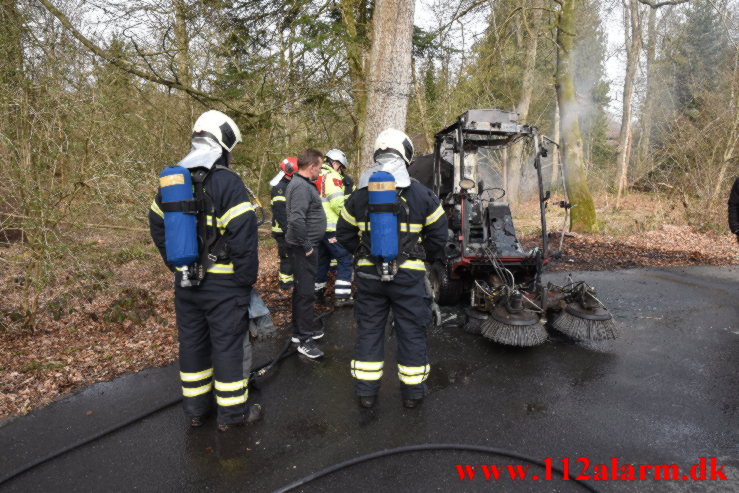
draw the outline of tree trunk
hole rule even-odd
[[[739,91],[737,91],[737,86],[739,70],[739,51],[735,51],[733,74],[731,89],[731,99],[729,105],[733,118],[732,127],[729,133],[722,157],[722,162],[712,196],[712,200],[716,200],[721,192],[724,190],[723,183],[729,165],[734,159],[734,155],[735,149],[739,140]]]
[[[657,38],[656,27],[656,15],[657,9],[650,7],[648,17],[647,32],[646,55],[646,73],[647,85],[646,92],[642,114],[640,120],[640,127],[641,131],[638,149],[638,164],[640,171],[644,169],[644,163],[651,159],[649,150],[651,142],[652,119],[654,104],[653,100],[655,96],[655,74],[656,42]]]
[[[289,73],[288,56],[286,52],[289,48],[285,40],[284,32],[281,28],[279,31],[279,51],[280,55],[279,62],[279,66],[280,78],[278,84],[282,85],[281,89],[282,95],[285,101],[282,108],[283,118],[282,130],[283,134],[283,144],[286,150],[290,148],[290,141],[291,131],[289,122],[290,120],[290,91],[291,87],[289,81]]]
[[[347,55],[347,62],[351,85],[351,96],[354,114],[352,114],[354,147],[357,151],[353,161],[360,162],[359,151],[362,139],[366,113],[367,95],[367,83],[365,75],[365,65],[367,57],[367,51],[364,42],[363,23],[368,22],[369,13],[367,11],[368,7],[365,0],[340,0],[340,6],[343,23],[346,29],[347,35],[342,37]]]
[[[360,164],[362,170],[373,164],[373,146],[378,133],[387,128],[405,129],[408,99],[411,92],[411,63],[414,8],[415,0],[377,0],[373,16],[373,39],[370,57],[368,95]]]
[[[173,0],[175,18],[174,27],[174,31],[176,52],[175,57],[176,75],[178,82],[187,87],[192,87],[192,71],[189,46],[188,23],[189,16],[188,7],[185,0]],[[181,92],[183,100],[190,124],[194,123],[194,109],[192,100],[186,92]]]
[[[579,123],[573,76],[572,56],[575,27],[574,20],[577,0],[562,0],[558,15],[557,34],[558,54],[557,52],[556,85],[560,111],[561,127],[562,163],[569,200],[574,206],[571,210],[571,231],[592,232],[597,230],[596,213],[585,175],[583,156],[583,147]]]
[[[627,63],[624,84],[622,108],[622,120],[620,132],[618,162],[619,175],[616,202],[616,206],[619,207],[622,194],[626,192],[627,185],[629,158],[630,154],[632,126],[631,122],[632,116],[632,105],[634,89],[634,83],[641,47],[641,29],[639,15],[639,3],[635,0],[629,0],[628,14],[625,18],[625,26]]]
[[[424,141],[426,145],[426,150],[416,150],[418,154],[432,151],[434,143],[433,134],[429,126],[426,109],[426,105],[424,100],[424,96],[418,83],[417,77],[415,60],[412,59],[412,80],[416,102],[418,109],[424,136]]]
[[[526,13],[522,14],[522,20],[527,32],[527,36],[523,54],[524,60],[520,97],[516,109],[520,122],[526,123],[531,102],[535,75],[540,20],[542,11],[540,7],[540,0],[534,0],[531,4],[532,8],[530,22],[526,22]],[[510,156],[508,184],[507,194],[511,202],[516,203],[519,197],[523,163],[525,159],[523,141],[512,145]]]
[[[550,188],[553,189],[558,186],[560,162],[560,147],[556,146],[552,149],[552,169],[550,183]],[[558,101],[555,101],[555,112],[554,123],[553,138],[554,142],[560,145],[560,118]]]
[[[25,79],[23,41],[24,28],[18,4],[15,0],[0,0],[0,127],[15,145],[0,147],[4,150],[12,150],[13,155],[8,158],[22,165],[30,156],[30,111],[28,107],[29,91],[29,85]],[[5,202],[4,197],[0,197],[0,205]],[[25,173],[21,172],[19,176],[24,177]],[[23,194],[22,187],[19,193]]]
[[[7,94],[8,89],[19,87],[19,83],[23,78],[23,68],[22,21],[15,0],[0,0],[0,30],[3,34],[0,37],[0,85],[5,86],[3,90],[3,94]]]

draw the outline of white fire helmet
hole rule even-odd
[[[410,164],[414,151],[413,145],[409,137],[403,132],[397,129],[389,128],[381,132],[376,139],[374,147],[376,157],[379,151],[380,152],[389,150],[394,151],[405,161],[406,165]]]
[[[234,121],[228,115],[216,110],[209,110],[202,114],[195,123],[193,129],[193,138],[207,134],[215,138],[218,142],[226,151],[231,152],[237,143],[242,141],[241,133]]]
[[[337,149],[330,149],[324,156],[332,161],[337,161],[346,168],[348,168],[348,161],[345,154],[341,150]]]

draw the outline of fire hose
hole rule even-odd
[[[113,425],[94,434],[74,442],[59,450],[51,453],[7,474],[0,479],[0,486],[25,473],[41,465],[51,461],[63,455],[117,431],[125,428],[150,416],[181,403],[183,399],[179,396],[169,400],[153,408],[131,417],[123,422]],[[279,362],[296,353],[296,349],[291,347],[291,342],[289,337],[287,342],[281,351],[275,358],[268,362],[253,368],[250,373],[250,382],[256,383],[261,379]],[[332,314],[334,310],[330,310],[315,318],[322,323],[324,318]],[[259,387],[258,383],[255,388]]]
[[[416,452],[425,452],[443,450],[452,450],[492,454],[524,461],[543,468],[547,467],[543,462],[516,452],[503,449],[484,446],[464,444],[433,444],[426,444],[405,446],[383,450],[338,463],[306,476],[278,489],[276,493],[288,492],[315,480],[337,472],[343,469],[379,458],[405,453]],[[133,424],[159,412],[174,406],[182,402],[179,396],[154,408],[134,416],[123,422],[107,428],[88,437],[82,439],[9,473],[0,479],[0,486],[25,473],[41,465],[51,461],[65,454]],[[264,377],[275,365],[296,352],[289,339],[286,344],[278,355],[270,361],[253,369],[250,374],[250,380]],[[590,492],[598,493],[597,489],[585,482],[577,479],[571,480]],[[317,319],[323,323],[323,319],[333,313],[333,309],[318,316]],[[556,467],[551,467],[552,471],[564,476],[564,472]]]
[[[340,470],[375,459],[404,453],[436,451],[441,450],[450,450],[470,452],[478,452],[506,457],[527,462],[545,469],[547,468],[546,464],[536,459],[509,450],[484,446],[464,444],[443,443],[425,444],[405,446],[375,452],[342,462],[333,465],[297,480],[277,490],[273,493],[286,493],[317,479],[334,473]],[[599,493],[596,488],[584,481],[577,479],[570,479],[586,490],[595,493]],[[548,468],[564,477],[564,471],[555,467]]]
[[[277,489],[275,493],[282,493],[294,490],[301,486],[344,469],[370,461],[378,458],[405,453],[450,450],[487,453],[520,460],[546,469],[544,463],[528,456],[509,450],[484,446],[465,444],[439,443],[405,446],[378,451],[335,464],[297,480],[283,487]],[[181,396],[177,397],[132,417],[121,423],[114,425],[75,442],[55,452],[49,454],[16,470],[9,473],[0,479],[0,486],[39,466],[62,456],[110,434],[116,432],[157,413],[181,403]],[[288,357],[296,353],[295,347],[291,349],[291,342],[290,338],[277,356],[270,361],[252,369],[249,380],[256,382],[258,378],[263,378],[274,366]],[[598,493],[597,489],[585,482],[577,479],[571,480],[585,489],[594,493]],[[322,324],[324,318],[332,314],[334,310],[330,310],[316,317]],[[549,469],[564,477],[564,472],[556,467]]]

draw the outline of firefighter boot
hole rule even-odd
[[[368,408],[372,408],[375,404],[377,399],[377,395],[372,395],[368,396],[358,396],[358,402],[360,407],[370,409]]]
[[[403,404],[405,408],[412,409],[417,407],[423,402],[423,398],[422,397],[420,398],[407,398],[403,399]]]
[[[263,407],[259,404],[253,404],[249,405],[246,413],[241,420],[234,423],[226,424],[219,424],[217,427],[218,431],[225,432],[235,427],[239,427],[251,423],[258,421],[263,417]]]
[[[322,288],[314,291],[316,305],[326,305],[327,303],[326,296],[325,298],[324,288]]]

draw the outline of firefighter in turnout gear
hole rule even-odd
[[[347,173],[348,161],[344,153],[339,150],[331,150],[326,155],[326,159],[334,162],[339,161],[338,172],[341,174],[344,187],[344,196],[346,202],[355,188],[354,183],[350,176]]]
[[[175,307],[179,339],[180,374],[184,410],[192,426],[200,426],[216,407],[218,430],[225,431],[234,426],[258,420],[263,413],[259,404],[247,404],[249,378],[251,367],[251,347],[248,334],[250,293],[258,274],[257,219],[245,187],[239,176],[229,168],[232,150],[242,139],[238,128],[231,118],[220,112],[211,110],[200,116],[193,127],[191,152],[175,167],[165,168],[160,179],[160,188],[150,208],[149,219],[151,236],[168,266],[175,274]],[[192,221],[196,256],[194,262],[183,265],[171,263],[172,253],[178,250],[178,241],[186,242],[190,239],[182,237],[175,220],[178,214],[183,222]],[[181,184],[192,200],[171,201],[170,186]],[[195,193],[190,192],[190,179]]]
[[[350,176],[349,176],[342,171],[343,180],[344,186],[345,201],[348,200],[348,199],[355,188],[354,183]]]
[[[425,286],[425,262],[441,256],[447,237],[447,220],[438,198],[429,189],[409,177],[407,169],[413,154],[413,147],[409,138],[401,131],[389,128],[379,135],[375,144],[375,165],[361,175],[357,189],[346,203],[338,222],[337,237],[340,243],[356,256],[356,284],[355,316],[358,328],[354,359],[351,363],[351,374],[356,380],[356,390],[360,406],[368,408],[374,406],[384,367],[384,347],[386,322],[392,309],[397,340],[397,364],[404,407],[415,408],[427,393],[425,382],[430,370],[427,353],[426,330],[432,319],[431,297]],[[378,203],[378,195],[385,198]]]
[[[337,268],[334,291],[336,308],[352,304],[352,255],[336,240],[336,225],[345,201],[343,177],[339,170],[347,167],[347,160],[345,154],[337,149],[332,149],[326,153],[320,176],[316,182],[322,202],[327,221],[326,232],[319,249],[319,260],[315,287],[317,300],[321,302],[324,297],[324,292],[332,259],[336,259]]]
[[[288,290],[293,288],[294,282],[294,278],[292,268],[288,254],[288,249],[285,240],[285,235],[287,227],[287,218],[285,192],[289,183],[297,169],[297,158],[293,157],[287,157],[279,164],[280,172],[269,182],[272,186],[271,193],[272,227],[272,235],[277,242],[279,261],[279,288]]]

